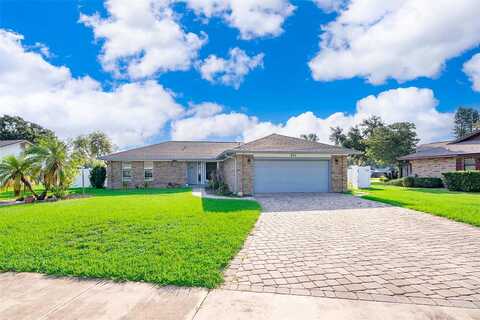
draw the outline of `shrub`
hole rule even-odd
[[[219,195],[228,196],[226,195],[231,195],[232,193],[229,189],[228,185],[224,180],[223,176],[218,173],[214,173],[216,174],[212,174],[210,180],[208,184],[208,189],[212,190],[215,193]]]
[[[405,187],[414,188],[439,188],[443,187],[443,183],[440,178],[420,177],[413,177],[410,176],[388,181],[387,184],[390,185]]]
[[[104,186],[106,178],[106,168],[103,166],[97,165],[91,170],[89,180],[90,178],[90,184],[95,188],[100,189],[104,188]]]
[[[399,186],[403,186],[403,178],[399,178],[401,179],[395,179],[387,181],[386,182],[387,185]]]
[[[408,187],[410,188],[415,186],[415,178],[410,176],[408,176],[403,178],[402,177],[403,182],[404,183],[402,183],[404,187]]]
[[[68,191],[68,190],[62,187],[59,187],[55,186],[54,188],[53,186],[51,190],[53,194],[57,199],[62,199],[66,198],[69,192]]]
[[[454,191],[476,192],[480,192],[480,171],[457,171],[455,172],[451,172],[443,173],[445,183],[448,189]]]
[[[421,188],[443,188],[443,182],[441,178],[423,177],[416,177],[414,180],[414,187]]]

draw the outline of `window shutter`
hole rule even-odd
[[[480,158],[476,158],[476,170],[480,170]]]
[[[458,171],[462,171],[464,169],[463,162],[463,158],[456,158],[456,170]]]

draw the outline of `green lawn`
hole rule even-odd
[[[371,188],[358,190],[354,193],[364,193],[363,198],[395,205],[433,214],[480,227],[480,193],[470,193],[454,192],[443,189],[415,188],[408,188],[386,185],[379,183],[373,183]]]
[[[176,285],[214,287],[222,281],[222,270],[241,247],[247,235],[259,216],[259,205],[254,201],[201,199],[191,195],[190,189],[157,189],[120,191],[88,189],[88,193],[93,193],[95,197],[49,203],[41,203],[0,208],[0,271],[25,271],[61,275],[151,282],[163,285],[169,284]]]

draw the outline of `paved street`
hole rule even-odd
[[[245,291],[264,292],[374,301],[480,308],[480,229],[434,216],[396,207],[392,207],[342,194],[280,194],[256,197],[265,209],[244,247],[225,272],[226,278],[225,289]]]

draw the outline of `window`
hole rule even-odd
[[[144,181],[153,181],[153,162],[151,161],[148,161],[144,162]]]
[[[127,162],[123,162],[122,165],[122,181],[131,181],[132,177],[132,167],[131,163]]]
[[[215,162],[207,162],[206,165],[206,178],[208,181],[213,180],[217,170],[217,163]]]
[[[464,161],[464,169],[465,171],[470,170],[476,170],[476,162],[474,158],[465,158]]]

